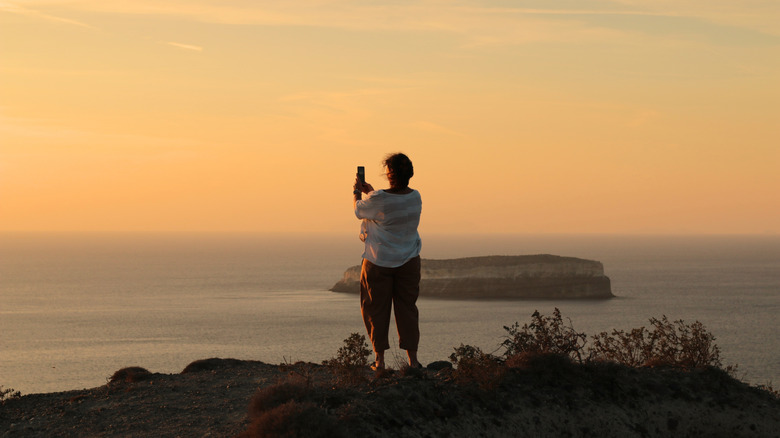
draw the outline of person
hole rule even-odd
[[[354,186],[354,211],[357,218],[362,220],[360,238],[365,242],[360,283],[360,300],[362,317],[376,356],[372,369],[383,369],[385,365],[385,350],[390,348],[388,334],[392,307],[394,312],[399,339],[399,347],[407,352],[410,367],[421,368],[417,353],[420,335],[419,328],[419,314],[416,304],[419,294],[421,240],[418,231],[422,207],[420,192],[409,187],[409,180],[414,175],[413,164],[407,156],[401,153],[387,155],[383,164],[390,187],[382,190],[374,190],[373,186],[357,177]]]

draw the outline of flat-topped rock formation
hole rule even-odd
[[[603,264],[597,261],[551,255],[523,255],[519,256],[489,256],[439,260],[423,259],[421,263],[421,297],[453,299],[604,299],[612,297],[610,279],[604,275]],[[360,266],[352,266],[344,273],[344,277],[329,290],[336,292],[359,293]]]

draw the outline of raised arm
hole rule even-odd
[[[355,183],[353,187],[353,211],[356,207],[357,201],[362,199],[362,193],[368,193],[374,190],[371,184],[365,183],[361,181],[359,177],[356,176]]]

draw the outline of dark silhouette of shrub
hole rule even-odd
[[[508,335],[500,345],[505,349],[503,355],[498,358],[482,352],[479,348],[461,344],[449,358],[457,365],[454,375],[456,381],[478,383],[483,387],[489,387],[502,380],[507,369],[540,371],[540,376],[567,376],[578,368],[572,368],[573,363],[596,365],[610,363],[632,367],[672,366],[689,369],[712,367],[734,377],[737,367],[730,366],[723,368],[719,356],[720,350],[714,343],[715,337],[698,321],[688,324],[681,320],[670,322],[665,316],[650,319],[651,329],[641,327],[630,331],[614,330],[611,335],[604,332],[592,337],[592,344],[587,347],[587,334],[575,331],[570,323],[564,324],[559,308],[555,308],[553,316],[548,317],[534,311],[531,323],[520,327],[519,323],[504,327]]]
[[[314,438],[325,437],[336,437],[341,436],[336,427],[336,421],[332,418],[321,408],[311,402],[302,402],[291,400],[262,413],[253,418],[247,430],[238,436],[245,438],[287,438],[310,437]]]
[[[4,402],[11,399],[18,398],[21,396],[21,393],[11,388],[4,388],[4,387],[0,385],[0,402]]]
[[[572,365],[572,361],[570,357],[564,354],[546,353],[527,352],[513,355],[506,359],[503,363],[509,368],[522,369],[536,371],[550,371],[555,372],[561,370],[566,370],[570,369]]]
[[[310,396],[312,387],[301,378],[294,375],[291,375],[275,384],[257,390],[250,403],[250,416],[262,413],[281,405],[289,401],[306,401]]]
[[[498,358],[490,354],[482,352],[480,348],[468,345],[461,344],[450,356],[450,360],[457,366],[453,372],[453,377],[458,384],[475,384],[483,389],[492,389],[500,382],[504,375],[506,368],[502,366]]]
[[[352,333],[349,337],[344,340],[344,346],[340,347],[336,356],[328,360],[323,361],[323,365],[328,366],[339,379],[339,383],[348,385],[360,383],[366,379],[364,372],[368,365],[368,358],[372,352],[369,348],[364,336],[357,333]]]
[[[317,395],[315,387],[311,385],[309,381],[296,374],[291,374],[274,384],[257,390],[250,403],[249,408],[250,423],[246,431],[242,433],[239,437],[338,437],[342,435],[337,426],[336,420],[328,415],[326,411],[315,402],[322,401]]]
[[[136,367],[129,367],[123,368],[115,372],[109,379],[109,383],[134,383],[150,379],[154,375],[144,368],[135,366]]]
[[[571,324],[565,325],[559,309],[555,307],[553,316],[547,317],[540,314],[537,309],[532,315],[532,322],[521,327],[517,321],[511,326],[503,326],[508,335],[501,345],[505,348],[504,357],[508,359],[516,355],[523,353],[552,354],[563,354],[582,363],[587,336],[574,330]]]
[[[424,368],[413,367],[407,364],[405,364],[399,368],[399,372],[400,376],[405,377],[415,377],[419,378],[425,376]],[[376,378],[384,377],[385,373],[389,378],[393,375],[391,370],[386,369],[384,373],[378,372]],[[387,372],[390,371],[390,373]]]
[[[185,367],[180,374],[185,374],[194,372],[209,371],[232,367],[242,363],[244,361],[234,359],[210,358],[208,359],[196,360]]]
[[[344,346],[340,347],[337,353],[336,357],[330,359],[323,362],[324,365],[337,368],[355,368],[368,366],[368,358],[372,352],[369,348],[364,335],[353,333],[344,340]]]
[[[769,383],[756,385],[756,388],[760,390],[765,391],[772,395],[775,399],[780,399],[780,390],[778,390],[774,389],[770,381]]]
[[[605,332],[593,336],[590,354],[592,360],[608,360],[634,367],[643,366],[677,366],[689,368],[696,368],[708,366],[721,367],[720,350],[714,343],[715,337],[709,333],[701,322],[697,321],[688,325],[682,320],[670,322],[664,314],[661,319],[651,318],[650,323],[653,328],[649,330],[644,327],[636,328],[628,332],[614,329],[610,335]]]

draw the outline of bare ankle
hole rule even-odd
[[[420,364],[417,357],[417,351],[415,350],[407,350],[407,354],[409,359],[409,365],[413,367],[416,367]]]
[[[385,365],[384,351],[380,352],[375,352],[375,365],[384,367],[383,366]]]

